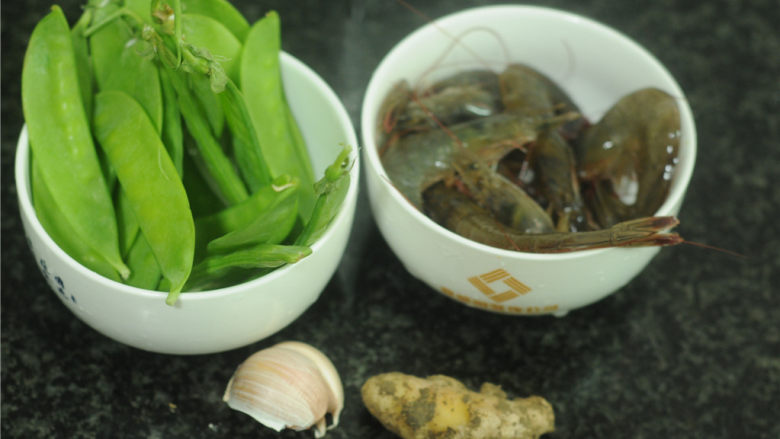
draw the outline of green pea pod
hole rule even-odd
[[[289,176],[282,176],[275,179],[273,183],[259,189],[246,200],[215,213],[195,220],[196,232],[196,244],[199,242],[205,244],[221,236],[245,227],[265,211],[276,201],[299,184]]]
[[[312,170],[308,151],[305,140],[302,134],[297,121],[290,108],[285,95],[285,104],[284,102],[288,131],[290,133],[290,137],[295,149],[299,152],[299,154],[306,158],[307,170],[311,175],[312,182],[314,179],[313,168]]]
[[[228,1],[222,0],[181,0],[184,13],[205,15],[214,19],[221,23],[225,28],[229,29],[238,40],[242,42],[244,41],[249,30],[249,24],[243,15],[231,5]]]
[[[78,237],[73,228],[59,209],[55,200],[46,186],[38,166],[33,156],[31,168],[32,174],[31,182],[33,202],[37,218],[46,231],[59,247],[75,260],[89,269],[107,278],[117,281],[121,281],[117,271],[99,254]]]
[[[163,114],[162,105],[162,98],[157,69],[151,57],[144,54],[151,54],[152,49],[147,42],[137,36],[132,28],[122,18],[115,18],[90,35],[89,39],[92,62],[96,83],[100,91],[117,90],[125,92],[139,102],[151,120],[157,132],[161,131]],[[115,4],[109,4],[96,10],[94,21],[98,22],[119,10]]]
[[[222,65],[229,78],[235,82],[238,82],[242,44],[225,26],[218,21],[208,16],[190,13],[185,13],[182,18],[182,27],[186,42],[196,47],[207,49],[212,56]]]
[[[195,241],[194,223],[185,190],[174,166],[152,124],[141,106],[127,94],[117,91],[100,92],[95,98],[94,133],[115,170],[120,184],[127,195],[142,232],[152,250],[164,277],[170,281],[170,292],[165,302],[172,306],[175,302],[192,269]]]
[[[342,151],[334,163],[327,168],[324,176],[315,186],[318,197],[310,219],[305,225],[302,231],[295,240],[296,245],[312,245],[326,231],[329,224],[338,213],[349,188],[351,178],[348,171],[352,167],[348,157],[351,149],[348,145]]]
[[[224,208],[225,204],[212,189],[198,168],[190,154],[183,154],[183,174],[182,178],[190,203],[194,218],[210,215]],[[184,142],[186,151],[197,148],[192,137],[185,132]]]
[[[112,202],[91,135],[79,88],[75,57],[70,31],[64,14],[58,6],[53,6],[52,11],[37,24],[29,40],[22,73],[22,103],[32,151],[36,157],[44,182],[49,189],[64,219],[71,224],[77,235],[116,269],[123,278],[130,274],[120,255],[116,219]]]
[[[248,224],[209,242],[207,248],[209,252],[222,252],[250,245],[261,244],[276,244],[283,241],[289,234],[295,222],[298,212],[298,184],[291,184],[289,188],[279,193],[271,205],[261,212]]]
[[[217,94],[212,91],[209,77],[202,75],[194,74],[187,77],[189,85],[191,89],[196,102],[198,102],[211,128],[214,137],[219,138],[223,135],[225,124],[225,114]]]
[[[130,201],[120,185],[115,190],[115,201],[114,201],[117,218],[119,236],[120,250],[122,256],[126,257],[139,232],[139,225],[130,205]]]
[[[210,130],[208,121],[189,90],[179,72],[175,72],[166,68],[164,71],[176,91],[180,109],[186,125],[189,131],[194,139],[201,157],[201,165],[206,168],[209,177],[207,181],[212,182],[221,198],[229,204],[234,204],[245,200],[248,196],[246,188],[235,170],[231,161],[225,154],[221,146],[213,136]]]
[[[311,254],[311,248],[304,246],[297,246],[273,244],[262,244],[224,254],[211,255],[193,268],[192,275],[187,285],[188,290],[198,290],[206,286],[220,285],[219,281],[227,276],[231,271],[264,268],[274,268],[291,263],[294,263]]]
[[[138,234],[135,241],[128,252],[127,263],[131,269],[131,275],[124,281],[127,285],[150,290],[156,289],[160,281],[162,274],[151,247],[143,234]]]
[[[295,145],[288,127],[288,110],[284,93],[279,63],[280,45],[280,27],[278,14],[272,11],[253,25],[246,39],[241,59],[241,87],[262,151],[263,156],[273,176],[287,174],[299,178],[301,183],[300,200],[299,206],[302,217],[309,218],[315,201],[313,173],[306,149]]]
[[[181,116],[175,91],[170,81],[164,73],[160,71],[160,80],[163,102],[163,123],[161,136],[164,144],[180,176],[183,174],[183,132]]]
[[[270,171],[264,157],[250,116],[242,94],[233,82],[228,81],[225,90],[219,94],[232,135],[234,157],[240,172],[251,192],[258,191],[262,186],[267,186],[271,179]]]
[[[84,32],[89,25],[92,18],[93,12],[91,8],[87,8],[71,30],[71,36],[73,44],[77,70],[79,87],[82,95],[82,101],[84,105],[87,119],[91,119],[92,109],[92,98],[93,94],[92,83],[92,76],[89,53],[88,41]]]

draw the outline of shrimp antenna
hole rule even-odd
[[[749,257],[740,253],[723,248],[710,245],[702,243],[684,240],[682,243],[702,248],[716,251],[728,254],[728,255],[744,259]]]
[[[453,40],[432,65],[422,76],[424,78],[440,64],[455,47],[461,47],[471,55],[477,61],[489,68],[493,65],[483,58],[475,51],[461,40],[467,35],[476,32],[484,32],[493,36],[499,44],[503,52],[504,61],[507,65],[510,61],[509,51],[505,43],[499,34],[492,29],[487,27],[476,27],[468,30],[457,36],[452,34],[430,17],[404,0],[395,0],[400,4],[415,14],[421,17],[438,30],[444,35]]]

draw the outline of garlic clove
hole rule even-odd
[[[306,344],[298,342],[283,342],[253,354],[238,367],[228,384],[223,398],[231,408],[249,415],[262,424],[277,431],[287,428],[301,431],[315,426],[315,437],[321,437],[325,434],[326,428],[332,428],[336,425],[343,406],[343,388],[337,372],[331,361],[318,350]],[[334,423],[327,427],[325,417],[330,412]]]
[[[301,342],[291,341],[287,341],[279,344],[276,346],[294,350],[306,356],[316,364],[331,393],[328,406],[327,411],[332,417],[332,423],[329,429],[338,425],[340,414],[343,408],[344,402],[344,395],[343,386],[338,373],[332,362],[320,351],[310,345]]]

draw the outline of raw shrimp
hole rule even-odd
[[[579,179],[590,183],[589,202],[594,213],[602,227],[608,227],[616,222],[638,217],[652,215],[662,204],[668,193],[674,168],[676,164],[680,138],[680,117],[675,98],[667,93],[655,88],[644,88],[624,96],[605,114],[601,120],[586,131],[578,148],[579,164]]]
[[[499,82],[501,90],[501,97],[505,110],[526,116],[546,117],[568,113],[576,116],[567,121],[559,127],[565,138],[570,139],[575,138],[586,124],[585,120],[578,107],[565,91],[547,76],[531,67],[523,64],[510,64],[499,76]]]
[[[503,110],[499,91],[499,81],[497,73],[487,70],[469,70],[454,75],[434,83],[423,91],[411,94],[405,113],[398,117],[396,129],[409,131],[429,128],[438,128],[438,123],[449,125],[496,114]]]
[[[435,83],[430,87],[419,92],[412,90],[407,80],[400,80],[390,91],[380,107],[381,118],[377,127],[379,135],[377,143],[381,145],[380,155],[402,137],[412,133],[434,129],[439,129],[440,125],[450,125],[497,114],[502,111],[498,85],[498,74],[487,70],[476,70],[463,72]]]
[[[591,127],[567,94],[544,74],[522,64],[512,64],[499,74],[480,70],[465,72],[437,82],[417,95],[406,82],[398,83],[382,105],[381,133],[389,139],[380,153],[383,165],[393,185],[414,205],[442,225],[470,239],[501,248],[538,252],[562,252],[614,246],[663,246],[683,242],[677,234],[665,232],[678,224],[676,217],[651,217],[665,197],[679,142],[679,115],[660,90],[642,90],[619,101],[597,125]],[[496,170],[501,159],[510,155],[515,162],[501,170],[512,168],[520,174],[507,178]],[[588,205],[595,213],[586,212],[580,183],[587,184]],[[582,137],[577,153],[570,145],[569,139]],[[625,194],[637,187],[634,201],[625,202]],[[659,181],[665,182],[660,190],[652,190]],[[603,230],[587,230],[596,228],[594,216]]]
[[[431,184],[452,174],[452,155],[456,148],[465,148],[477,154],[489,163],[494,163],[510,150],[519,148],[536,138],[539,131],[545,125],[534,119],[522,119],[503,113],[498,115],[481,118],[451,126],[447,130],[437,129],[409,135],[401,138],[387,149],[381,157],[383,166],[394,186],[414,205],[420,209],[422,205],[422,192]]]
[[[525,191],[490,168],[478,157],[467,150],[462,149],[454,152],[452,165],[471,196],[482,207],[490,212],[496,220],[513,229],[525,233],[532,234],[545,233],[553,231],[553,223],[549,215]]]
[[[555,233],[529,234],[502,225],[486,210],[481,207],[466,195],[440,181],[426,190],[423,195],[426,214],[439,224],[459,235],[477,242],[503,249],[542,253],[557,253],[609,247],[630,247],[675,245],[683,241],[678,234],[665,231],[677,225],[679,221],[673,217],[647,217],[623,222],[603,230],[572,233]]]
[[[586,229],[586,220],[583,202],[580,194],[579,183],[576,173],[576,164],[574,152],[557,130],[545,130],[529,149],[528,162],[535,175],[534,183],[535,189],[548,203],[548,209],[553,216],[556,225],[555,229],[559,232],[574,232]]]
[[[548,205],[548,209],[554,217],[557,231],[562,232],[583,230],[585,223],[585,217],[577,179],[574,153],[564,137],[575,137],[585,124],[577,106],[565,92],[547,76],[529,66],[518,64],[511,64],[500,75],[502,99],[506,110],[521,117],[552,117],[556,115],[567,114],[571,115],[571,119],[557,126],[552,126],[541,132],[539,137],[528,147],[527,168],[533,170],[533,191],[538,194],[539,201]]]

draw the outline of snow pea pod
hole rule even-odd
[[[139,232],[139,226],[129,200],[119,184],[115,189],[115,201],[114,201],[117,219],[120,248],[120,252],[123,257],[126,257],[136,239]]]
[[[272,204],[262,211],[257,213],[251,222],[209,242],[207,248],[209,252],[222,252],[250,245],[261,244],[276,244],[282,242],[288,235],[292,229],[298,214],[298,185],[296,180],[290,187],[278,193]]]
[[[288,174],[299,178],[301,183],[300,200],[300,213],[303,218],[308,218],[315,202],[313,171],[306,150],[293,142],[288,126],[288,111],[283,88],[279,63],[280,45],[280,27],[278,13],[271,11],[253,25],[246,39],[241,59],[241,86],[247,107],[257,134],[264,158],[273,176]]]
[[[149,57],[141,56],[144,51],[149,52],[148,43],[137,37],[134,28],[121,17],[115,17],[89,36],[89,42],[96,83],[100,91],[117,90],[127,93],[141,105],[153,123],[158,133],[162,131],[163,108],[162,93],[157,68]],[[137,223],[133,217],[124,218],[128,211],[119,208],[121,204],[126,203],[124,190],[120,190],[117,197],[117,208],[120,226],[126,238],[125,244],[134,242],[137,231]],[[121,9],[118,5],[109,3],[95,9],[95,23],[101,23]],[[131,1],[125,6],[138,15],[145,6],[146,10],[138,17],[148,17],[150,13],[149,1]],[[110,170],[110,174],[113,178],[114,170]],[[129,247],[125,246],[122,251],[126,251]]]
[[[195,220],[196,232],[196,241],[205,244],[219,237],[247,226],[278,199],[283,196],[285,191],[293,190],[293,187],[298,185],[297,181],[288,176],[282,176],[274,180],[273,184],[266,185],[255,192],[246,200],[215,213]]]
[[[349,188],[350,178],[349,170],[352,166],[348,156],[352,147],[346,146],[334,162],[327,168],[324,177],[316,184],[315,189],[318,195],[311,217],[295,240],[295,244],[302,245],[311,245],[326,231],[329,224],[338,213]]]
[[[192,275],[187,284],[188,290],[199,290],[205,286],[214,287],[232,271],[263,268],[275,268],[290,263],[294,263],[311,254],[311,249],[306,246],[271,244],[260,244],[251,247],[228,253],[210,256],[193,268]]]
[[[190,205],[194,218],[202,217],[206,215],[210,215],[224,208],[225,204],[212,189],[198,168],[190,154],[186,153],[183,156],[183,171],[182,180],[190,201]],[[196,149],[195,142],[189,134],[185,132],[184,141],[184,145],[185,151]]]
[[[163,123],[161,136],[164,144],[174,164],[179,175],[181,176],[183,172],[183,133],[181,117],[181,113],[179,109],[175,91],[170,81],[163,72],[159,72],[163,103]]]
[[[159,283],[161,276],[161,271],[155,257],[151,247],[143,234],[138,234],[135,241],[131,247],[127,256],[127,263],[131,270],[131,275],[124,281],[127,285],[150,290],[156,289]]]
[[[217,94],[212,91],[209,77],[195,74],[187,77],[189,85],[193,92],[195,99],[199,104],[210,126],[215,137],[220,138],[223,134],[225,123],[225,115]]]
[[[232,81],[228,81],[225,90],[219,95],[232,136],[233,144],[233,153],[240,172],[249,189],[253,192],[268,184],[271,180],[271,174],[262,152],[254,127],[242,94],[238,88]]]
[[[178,72],[166,68],[162,69],[168,77],[176,92],[180,109],[186,125],[194,140],[202,157],[201,164],[205,167],[209,177],[207,181],[213,182],[219,195],[229,204],[234,204],[245,200],[248,196],[246,188],[234,169],[230,160],[225,154],[221,146],[214,137],[211,131],[206,117]]]
[[[163,113],[162,98],[157,68],[150,57],[142,56],[143,53],[151,53],[151,48],[146,41],[136,36],[134,30],[124,19],[115,18],[90,35],[89,42],[95,80],[99,91],[116,90],[123,91],[135,99],[143,108],[152,122],[157,132],[161,131]],[[95,10],[94,22],[98,22],[120,9],[114,4],[108,4]]]
[[[59,209],[55,200],[46,186],[36,161],[33,156],[31,167],[32,174],[31,183],[33,202],[37,217],[43,227],[56,244],[75,260],[89,269],[105,277],[116,281],[120,281],[117,271],[100,255],[77,236],[73,231],[72,226],[66,222],[66,218]]]
[[[93,12],[92,8],[87,8],[71,30],[71,36],[73,44],[78,77],[78,81],[86,114],[88,120],[91,119],[92,109],[92,97],[93,93],[91,68],[89,56],[89,48],[88,41],[84,33],[92,18]]]
[[[130,202],[142,233],[148,242],[164,276],[170,283],[170,291],[166,301],[170,306],[175,303],[192,269],[195,241],[194,223],[184,187],[171,160],[154,127],[141,106],[127,94],[119,91],[109,91],[96,94],[95,105],[94,128],[95,135],[116,172],[118,180]]]
[[[52,11],[37,24],[29,40],[22,73],[22,103],[32,151],[40,168],[40,174],[62,214],[62,218],[73,227],[73,231],[88,246],[93,249],[118,271],[123,278],[129,274],[129,270],[123,262],[119,252],[118,234],[115,214],[112,202],[91,135],[79,87],[74,87],[78,82],[75,57],[70,31],[64,14],[58,6],[53,6]]]
[[[233,34],[239,41],[243,42],[249,30],[249,24],[243,15],[231,5],[228,1],[222,0],[181,0],[184,13],[197,14],[208,16],[218,21],[233,33]]]

